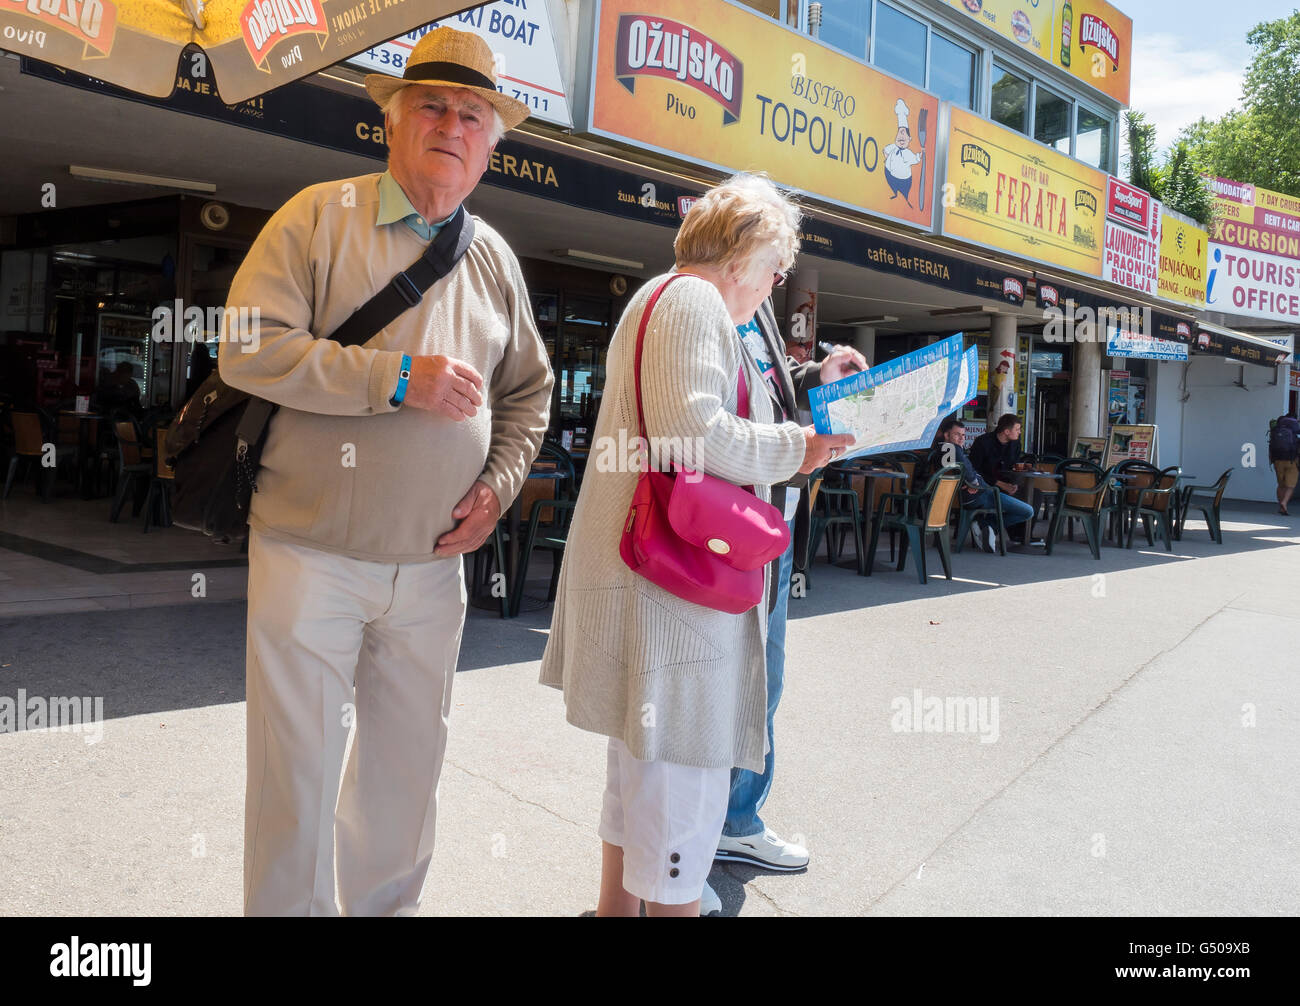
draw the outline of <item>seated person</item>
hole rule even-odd
[[[1015,497],[1019,487],[1011,474],[1020,457],[1020,441],[1022,425],[1018,415],[1008,413],[1000,417],[994,429],[984,433],[975,439],[970,452],[970,461],[986,482],[1009,496]],[[1027,543],[1030,527],[1026,524],[1021,544]],[[1004,520],[1008,509],[1004,502]],[[1007,520],[1008,527],[1013,522]]]
[[[994,507],[995,494],[1000,494],[1004,526],[1010,527],[1026,522],[1033,515],[1033,509],[1027,504],[1001,490],[999,486],[990,484],[980,473],[962,448],[965,431],[965,424],[957,416],[948,416],[940,425],[937,440],[927,461],[927,467],[932,472],[946,464],[956,464],[963,469],[963,481],[959,496],[963,507]],[[987,515],[976,516],[977,540],[986,551],[993,552],[997,546],[996,530]]]

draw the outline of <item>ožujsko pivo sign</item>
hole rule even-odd
[[[1093,276],[1101,276],[1105,234],[1106,175],[1010,130],[955,107],[951,110],[945,183],[942,234]]]
[[[932,223],[939,99],[755,15],[749,9],[719,0],[601,0],[587,131],[694,162],[727,170],[765,170],[779,183],[829,201],[928,229]]]

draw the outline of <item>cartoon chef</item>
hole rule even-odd
[[[912,138],[909,126],[910,109],[901,97],[894,107],[897,116],[898,128],[894,143],[887,145],[884,150],[886,171],[885,178],[893,193],[891,200],[901,195],[910,207],[912,205],[909,198],[913,180],[912,167],[921,161],[922,155],[909,149]]]

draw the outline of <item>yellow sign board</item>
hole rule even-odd
[[[1048,62],[1052,60],[1054,13],[1052,0],[945,0],[950,6],[965,13],[1032,54]]]
[[[1129,99],[1132,38],[1132,20],[1105,0],[944,0],[947,4],[1014,43],[1023,51],[1052,64],[1127,106]]]
[[[1206,231],[1161,209],[1161,234],[1159,247],[1158,296],[1197,308],[1205,307],[1206,285],[1206,255],[1208,248],[1208,236]]]
[[[718,0],[600,0],[589,131],[723,170],[764,170],[779,183],[840,204],[928,229],[932,225],[939,103],[935,97],[847,57],[805,36],[754,15],[751,9]]]
[[[1008,129],[953,106],[950,121],[942,233],[946,235],[1090,275],[1101,275],[1104,246],[1106,175]]]

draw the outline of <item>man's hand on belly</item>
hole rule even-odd
[[[455,421],[461,421],[475,415],[478,406],[482,405],[483,378],[473,366],[461,360],[444,356],[418,356],[412,358],[410,378],[403,403],[412,407],[432,411]]]
[[[434,554],[440,557],[446,557],[474,551],[487,539],[500,517],[502,509],[495,493],[483,481],[476,481],[452,512],[452,516],[459,521],[457,527],[439,538]]]

